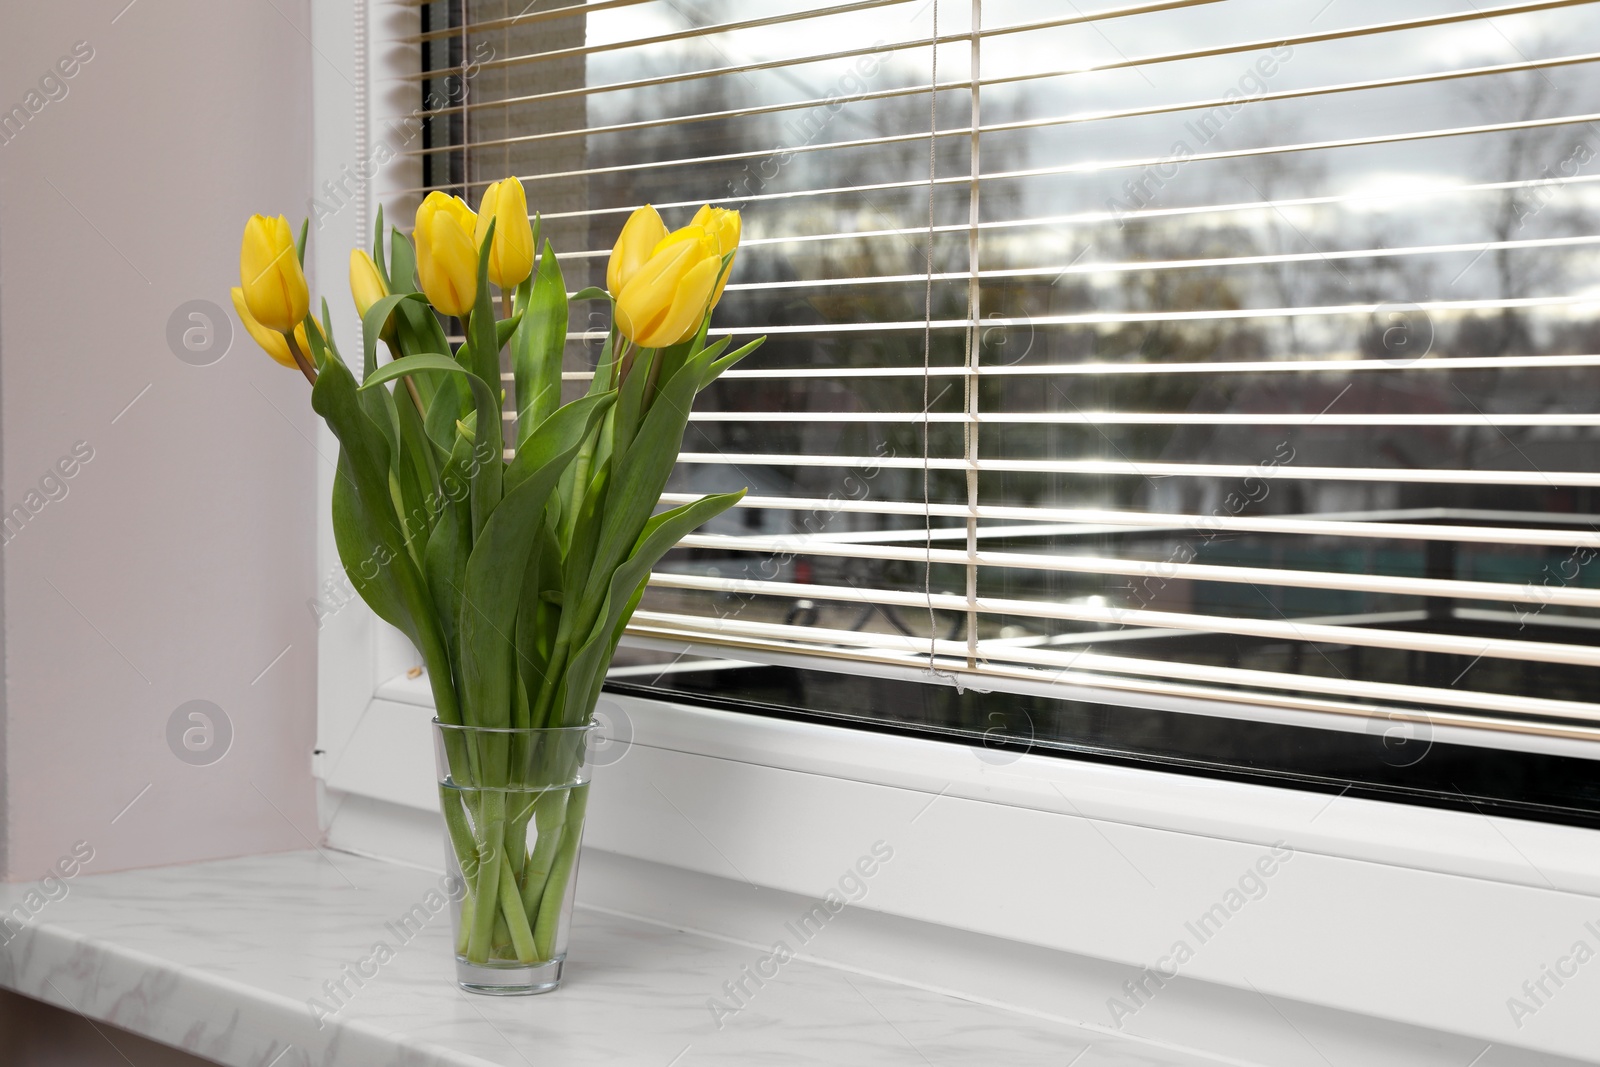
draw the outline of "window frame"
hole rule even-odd
[[[1561,944],[1472,943],[1439,921],[1388,941],[1386,958],[1371,958],[1370,924],[1385,914],[1451,916],[1462,922],[1507,907],[1572,915],[1600,892],[1600,831],[1025,753],[998,762],[960,744],[616,695],[633,737],[621,760],[601,768],[586,849],[711,875],[741,893],[740,880],[767,889],[817,896],[859,852],[861,826],[920,826],[916,881],[863,902],[867,910],[1136,967],[1155,959],[1140,909],[1107,897],[1107,887],[1136,890],[1125,851],[1188,857],[1196,883],[1225,885],[1264,848],[1284,842],[1320,871],[1317,889],[1283,894],[1273,907],[1273,930],[1324,929],[1324,959],[1314,966],[1286,966],[1271,938],[1209,957],[1189,973],[1196,979],[1490,1040],[1570,1054],[1589,1039],[1575,1020],[1521,1032],[1440,986],[1397,1002],[1376,982],[1365,992],[1355,977],[1382,968],[1416,970],[1419,959],[1442,980],[1463,968],[1507,995]],[[317,564],[319,596],[316,774],[323,831],[333,846],[386,855],[436,853],[430,699],[423,681],[405,677],[415,654],[350,591],[338,605],[322,590],[342,576],[328,511],[337,441],[319,425]],[[369,151],[371,102],[395,88],[374,38],[409,6],[395,0],[311,1],[312,38],[321,55],[312,79],[315,175],[334,174]],[[1084,846],[1067,868],[1092,889],[1063,885],[1063,900],[1038,893],[974,915],[974,896],[995,891],[966,858],[975,841],[1014,857],[1063,832]],[[395,165],[314,232],[311,266],[321,292],[342,292],[347,249],[370,242],[370,206],[404,183]],[[706,816],[664,819],[656,793]],[[1069,922],[1072,901],[1105,909],[1097,922]],[[327,56],[357,58],[349,80]],[[338,338],[344,351],[360,351],[354,333]]]

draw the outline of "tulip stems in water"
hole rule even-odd
[[[500,294],[501,298],[502,314],[502,318],[509,319],[512,313],[512,294],[510,290],[502,289]]]

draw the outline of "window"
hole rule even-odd
[[[749,486],[743,505],[684,541],[652,581],[613,684],[764,710],[1037,748],[1590,823],[1600,807],[1587,760],[1600,723],[1591,695],[1599,679],[1600,332],[1595,319],[1600,7],[1589,1],[1376,3],[1371,0],[1099,0],[1061,7],[1010,0],[763,0],[608,0],[558,7],[439,0],[420,5],[421,70],[405,87],[423,98],[412,195],[440,187],[475,199],[489,180],[520,175],[573,290],[601,283],[612,237],[632,207],[651,201],[676,225],[704,200],[745,209],[746,240],[718,316],[722,332],[770,335],[768,346],[701,397],[673,490],[683,496]],[[593,363],[603,322],[575,304],[566,375],[575,392]]]

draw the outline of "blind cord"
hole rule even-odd
[[[939,0],[932,0],[931,65],[929,88],[930,111],[928,190],[928,223],[925,244],[925,313],[923,354],[922,439],[923,464],[922,479],[925,542],[924,587],[929,621],[928,674],[954,684],[960,690],[960,681],[953,673],[938,670],[936,665],[937,645],[937,620],[933,602],[931,579],[933,534],[931,529],[930,444],[932,298],[934,270],[934,241],[936,229],[938,38]]]
[[[929,622],[929,671],[934,672],[937,628],[931,586],[932,547],[929,451],[931,368],[932,293],[933,285],[933,249],[935,222],[935,196],[937,133],[938,0],[933,0],[932,9],[933,25],[931,51],[928,211],[928,229],[925,240],[925,315],[923,365],[923,416],[922,439],[923,462],[922,482],[925,536],[924,585]]]

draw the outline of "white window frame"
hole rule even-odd
[[[901,829],[907,875],[863,900],[863,909],[1135,967],[1153,963],[1169,948],[1173,926],[1157,915],[1195,913],[1276,842],[1295,849],[1300,880],[1277,894],[1258,936],[1196,959],[1187,978],[1568,1056],[1593,1054],[1579,991],[1524,1028],[1513,1028],[1503,1002],[1600,917],[1600,833],[1583,829],[1030,754],[1005,762],[996,754],[945,742],[750,715],[630,696],[613,698],[632,724],[627,757],[598,771],[587,849],[806,896],[819,896],[888,826]],[[329,843],[358,851],[424,857],[438,851],[428,812],[435,809],[427,685],[405,676],[415,659],[405,642],[355,598],[340,606],[324,598],[319,639],[316,773]],[[363,108],[394,88],[364,42],[391,12],[388,0],[312,0],[312,38],[320,55],[313,73],[316,185],[370,151]],[[336,307],[343,303],[348,248],[370,243],[370,208],[396,180],[381,172],[364,198],[339,209],[312,236],[314,286]],[[333,464],[320,462],[317,585],[341,574],[327,510]],[[360,49],[353,86],[333,67]],[[327,462],[337,455],[337,441],[321,427],[317,446]],[[1155,896],[1141,866],[1167,875]],[[1487,937],[1483,916],[1497,916],[1507,928]],[[360,350],[354,332],[338,338],[345,353]],[[350,331],[352,315],[335,314],[337,328]]]

